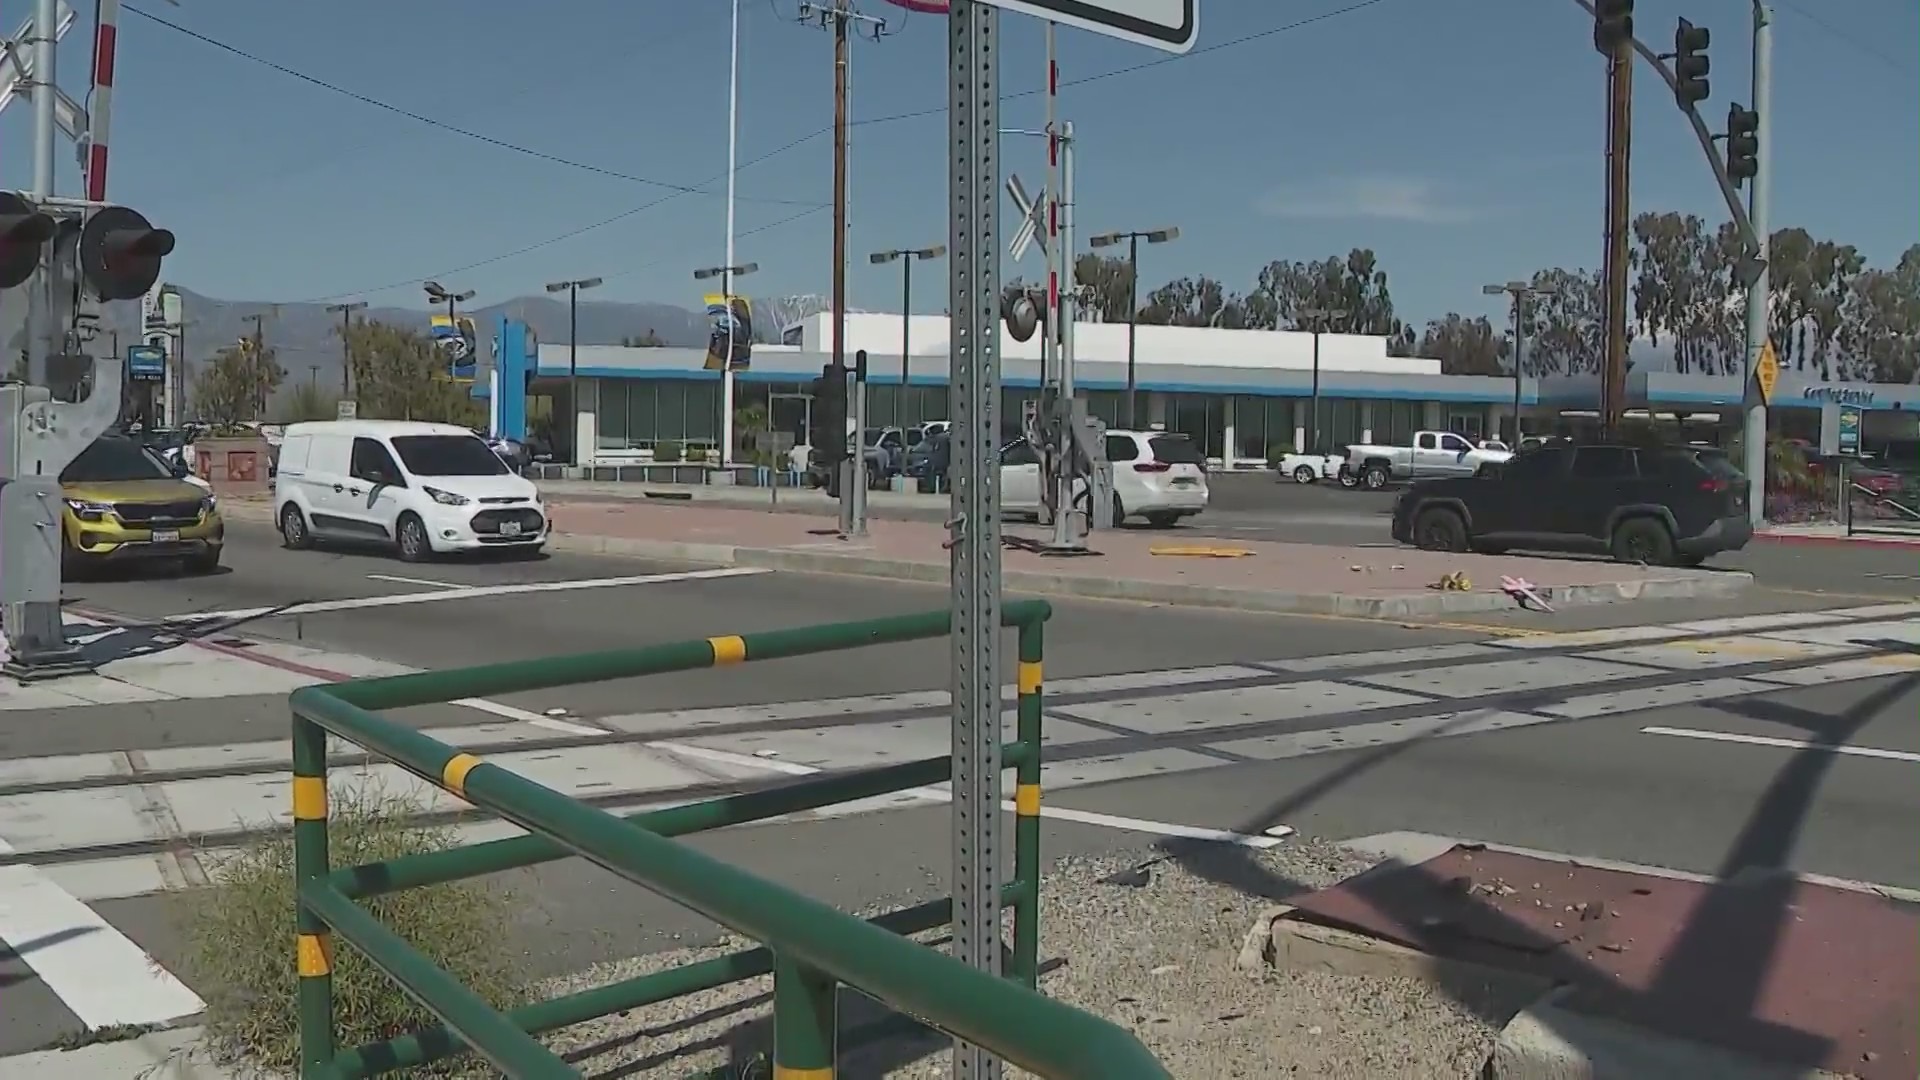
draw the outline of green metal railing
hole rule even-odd
[[[951,901],[942,899],[864,921],[700,853],[673,838],[948,781],[952,759],[941,757],[846,773],[618,818],[376,714],[383,710],[945,636],[951,619],[947,611],[309,687],[291,694],[299,1022],[303,1080],[370,1077],[472,1051],[515,1080],[548,1080],[582,1075],[533,1038],[539,1033],[771,973],[774,980],[774,1076],[780,1080],[832,1080],[835,1064],[837,988],[842,984],[1050,1080],[1161,1080],[1170,1076],[1129,1032],[1037,993],[1043,627],[1051,612],[1044,600],[1006,603],[1001,619],[1018,633],[1016,740],[1003,746],[1003,764],[1016,771],[1015,872],[1000,900],[1015,913],[1008,978],[998,978],[902,937],[951,922]],[[384,894],[533,865],[576,854],[761,943],[759,947],[499,1012],[372,917],[357,901]],[[346,740],[527,831],[530,835],[344,868],[331,867],[328,849],[328,735]],[[333,935],[343,938],[442,1023],[410,1034],[345,1050],[336,1047],[331,975]]]

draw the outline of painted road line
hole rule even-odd
[[[460,583],[448,582],[397,575],[371,573],[366,575],[366,579],[392,583],[415,585],[445,589],[454,589],[467,587]]]
[[[552,717],[513,706],[478,698],[461,698],[449,703],[462,706],[546,729],[573,735],[608,737],[614,734],[604,729],[569,721],[559,717]]]
[[[142,949],[34,866],[0,866],[0,936],[89,1031],[121,1026],[164,1025],[205,1010],[204,1002]]]
[[[239,620],[360,610],[457,600],[725,579],[768,574],[771,570],[755,567],[726,567],[711,569],[609,578],[520,583],[499,585],[449,587],[436,592],[408,593],[310,602],[281,607],[260,607],[169,616],[165,621],[172,624]]]
[[[1863,746],[1826,744],[1806,740],[1717,731],[1654,726],[1640,728],[1641,733],[1699,740],[1803,751],[1808,750],[1838,755],[1906,762],[1920,762],[1920,753]]]
[[[1270,827],[1264,835],[1256,836],[1222,830],[1072,809],[1042,802],[1041,817],[1167,837],[1215,842],[1260,849],[1277,846],[1295,830],[1281,824]],[[817,775],[826,771],[815,767],[710,749],[694,745],[675,743],[652,743],[656,748],[704,761],[745,769],[759,768],[765,771],[796,777]],[[899,793],[926,802],[948,802],[952,794],[943,787],[920,787]],[[1003,810],[1012,811],[1016,808],[1012,800],[1003,800]]]

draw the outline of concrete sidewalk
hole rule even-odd
[[[1405,548],[1361,548],[1181,537],[1179,532],[1128,529],[1103,532],[1091,540],[1092,554],[1058,558],[1010,545],[1003,553],[1003,579],[1007,589],[1027,593],[1272,612],[1389,618],[1513,609],[1519,602],[1502,590],[1502,576],[1526,580],[1549,605],[1564,606],[1656,599],[1725,598],[1751,585],[1751,575],[1735,572],[1642,567],[1592,560],[1444,554]],[[947,529],[931,522],[874,520],[867,538],[841,537],[833,517],[751,511],[687,502],[553,502],[549,504],[556,528],[551,544],[556,550],[932,583],[948,580]],[[225,511],[233,520],[271,521],[271,508],[263,502],[233,500]],[[1011,545],[1039,541],[1045,533],[1036,527],[1008,526],[1004,531]],[[1464,575],[1470,587],[1457,591],[1434,587],[1446,575]]]
[[[1444,986],[1530,990],[1537,1000],[1514,1016],[1496,1041],[1485,1075],[1500,1080],[1630,1076],[1640,1080],[1773,1080],[1853,1077],[1876,1080],[1914,1077],[1920,1025],[1920,920],[1909,897],[1878,886],[1757,871],[1720,882],[1666,870],[1405,833],[1346,842],[1349,848],[1387,855],[1391,861],[1261,914],[1241,951],[1242,968],[1322,971],[1352,975],[1409,977]]]

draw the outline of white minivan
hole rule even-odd
[[[535,484],[514,473],[473,431],[456,425],[403,421],[352,420],[297,423],[285,428],[273,490],[277,521],[286,547],[299,550],[326,541],[392,544],[406,561],[422,561],[440,553],[500,548],[527,554],[539,551],[548,536],[550,524]]]

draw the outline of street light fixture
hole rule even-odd
[[[1483,285],[1483,294],[1490,296],[1507,295],[1511,297],[1514,346],[1513,377],[1513,405],[1514,423],[1512,449],[1517,451],[1523,435],[1522,420],[1522,389],[1525,311],[1526,302],[1532,298],[1552,295],[1558,290],[1553,286],[1544,284],[1536,285],[1520,281],[1512,281],[1502,284]]]
[[[902,348],[900,366],[900,382],[901,392],[891,419],[896,426],[902,426],[906,404],[905,398],[909,377],[911,298],[911,270],[914,262],[936,259],[946,255],[945,244],[921,249],[896,249],[869,254],[870,264],[881,265],[900,260],[903,270],[902,317]]]
[[[1143,231],[1113,232],[1095,235],[1089,238],[1090,247],[1100,249],[1126,242],[1128,246],[1129,279],[1130,297],[1128,314],[1126,414],[1126,426],[1133,429],[1136,425],[1137,370],[1136,357],[1136,343],[1138,308],[1138,244],[1143,239],[1150,244],[1166,243],[1179,237],[1178,227],[1168,227],[1162,229]]]
[[[752,274],[759,269],[756,261],[742,264],[696,269],[693,273],[694,280],[709,280],[716,277],[721,278],[721,294],[728,309],[728,335],[725,358],[722,365],[721,442],[721,462],[724,467],[734,464],[733,442],[735,386],[732,360],[734,350],[733,331],[736,321],[731,317],[732,279]],[[730,240],[728,256],[733,256]]]
[[[1306,452],[1318,454],[1323,452],[1320,443],[1320,338],[1335,321],[1345,319],[1350,313],[1344,309],[1322,308],[1296,308],[1292,313],[1295,322],[1311,324],[1312,342],[1312,368],[1310,434]]]
[[[581,290],[594,288],[602,284],[604,279],[600,276],[549,283],[544,287],[549,294],[565,291],[569,294],[569,416],[568,435],[570,464],[576,466],[581,464],[577,430],[579,406],[577,365],[578,331],[577,320],[578,294]],[[537,357],[534,364],[537,370]]]
[[[351,399],[351,355],[349,345],[349,334],[353,312],[366,309],[369,305],[367,301],[357,301],[329,305],[324,309],[331,314],[339,314],[342,319],[341,333],[343,370],[342,377],[342,400]]]

